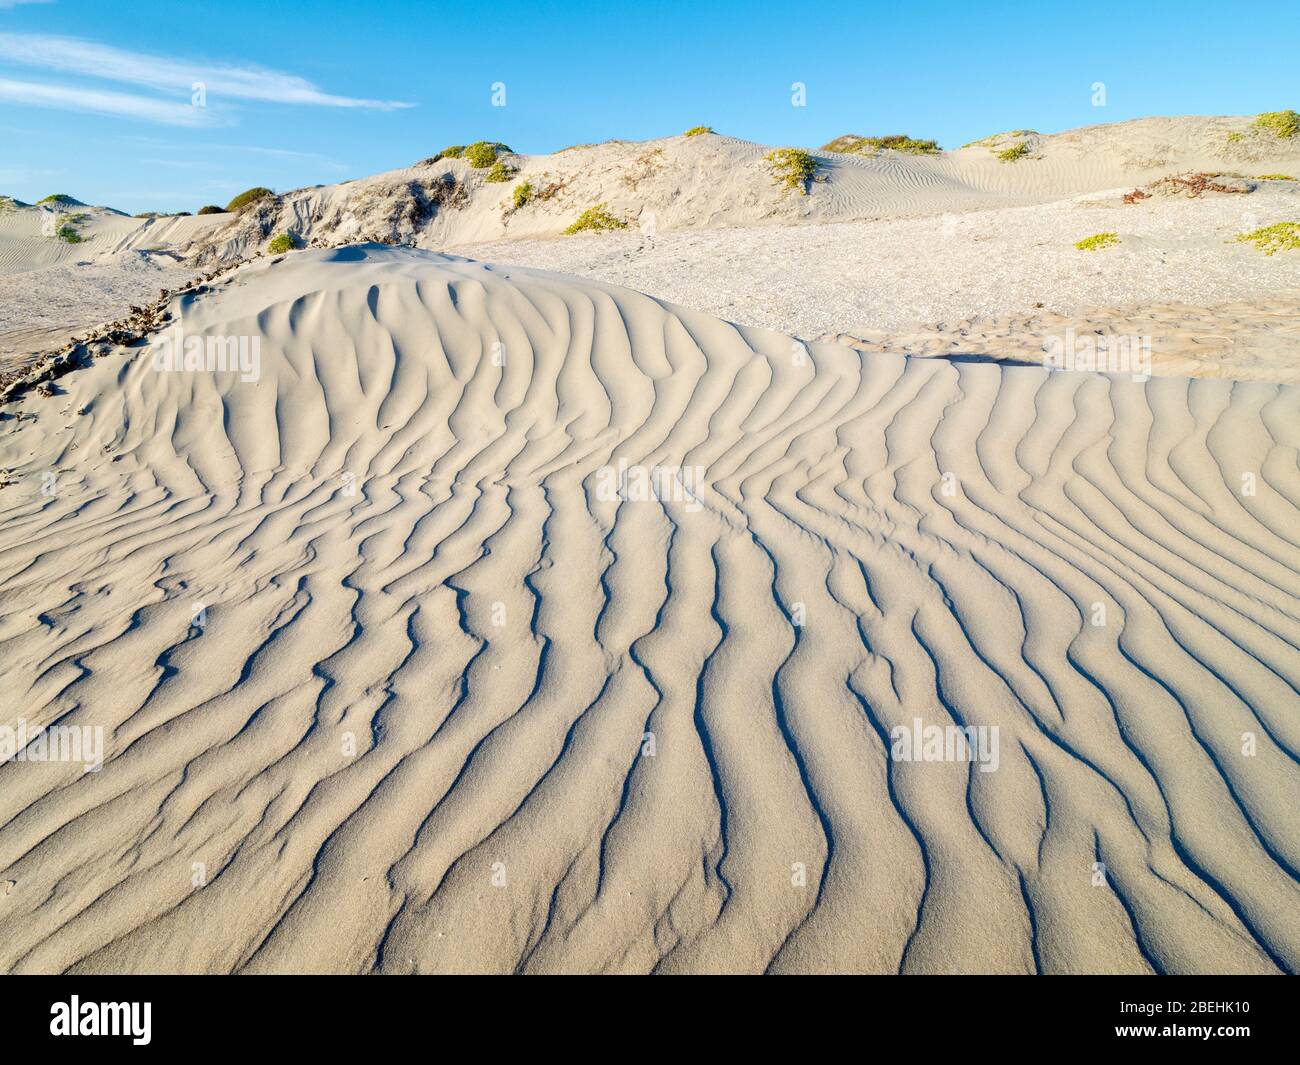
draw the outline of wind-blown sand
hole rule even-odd
[[[1269,383],[1115,377],[877,354],[740,327],[607,284],[372,245],[259,262],[172,306],[187,335],[258,337],[261,376],[155,372],[147,351],[122,350],[58,380],[62,395],[26,398],[0,426],[0,461],[14,481],[0,492],[0,672],[8,721],[104,726],[105,766],[0,764],[0,960],[3,971],[547,971],[1264,972],[1300,970],[1300,466],[1300,388]],[[891,760],[891,730],[914,723],[997,728],[998,766]],[[703,468],[694,498],[604,500],[602,466]]]

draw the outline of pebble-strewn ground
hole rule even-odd
[[[34,272],[0,274],[0,371],[24,364],[39,354],[56,350],[78,332],[124,315],[130,305],[151,302],[163,288],[176,288],[197,274],[196,270],[160,265],[170,260],[144,257],[135,252],[119,259],[82,265],[67,263]]]

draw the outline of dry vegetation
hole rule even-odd
[[[1145,186],[1134,189],[1123,196],[1123,203],[1132,204],[1157,196],[1184,196],[1188,198],[1198,198],[1207,193],[1236,194],[1248,194],[1256,188],[1250,181],[1236,174],[1203,172],[1190,172],[1163,177]]]
[[[906,154],[919,155],[939,154],[942,150],[936,141],[915,138],[905,135],[892,135],[876,137],[866,137],[854,134],[848,134],[837,138],[822,146],[821,150],[849,154],[875,154],[884,150],[898,151]]]

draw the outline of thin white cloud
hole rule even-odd
[[[195,82],[202,83],[209,98],[230,98],[342,108],[398,109],[414,106],[404,102],[353,98],[328,94],[302,77],[253,66],[215,65],[132,52],[78,38],[33,34],[0,34],[0,58],[26,65],[183,93],[188,97]]]
[[[183,104],[112,91],[82,89],[0,78],[0,100],[31,106],[98,113],[179,126],[198,126],[211,124],[211,120],[202,109]]]
[[[12,8],[21,4],[39,4],[52,3],[54,0],[0,0],[0,9],[7,9]]]
[[[206,141],[190,143],[178,143],[172,140],[153,136],[141,135],[132,135],[124,139],[133,143],[152,148],[165,148],[172,151],[179,150],[209,153],[214,152],[222,152],[247,153],[282,158],[342,165],[336,160],[321,153],[243,144]]]

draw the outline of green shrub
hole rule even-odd
[[[466,152],[466,147],[462,145],[454,145],[446,148],[432,157],[429,161],[434,162],[444,158],[462,158]]]
[[[255,187],[249,189],[233,198],[226,207],[226,212],[236,212],[263,199],[274,195],[271,189],[263,187]]]
[[[480,141],[465,147],[464,156],[474,169],[483,169],[491,166],[496,162],[499,153],[509,153],[510,149],[503,143]]]
[[[0,196],[0,212],[12,211],[16,209],[18,203],[12,197],[4,196]]]
[[[1239,241],[1252,243],[1267,256],[1271,256],[1278,251],[1287,250],[1300,250],[1300,222],[1281,222],[1246,233],[1240,234],[1235,238]]]
[[[999,160],[1005,163],[1011,163],[1023,158],[1029,154],[1029,147],[1027,143],[1022,141],[1010,147],[996,153]]]
[[[768,165],[775,183],[783,189],[795,189],[806,195],[808,182],[816,175],[817,162],[806,150],[794,148],[780,148],[767,153],[763,158]]]
[[[201,216],[203,215],[220,214],[227,213],[226,210],[218,206],[209,204],[202,207],[196,213]]]
[[[1235,143],[1241,141],[1245,135],[1238,131],[1232,131],[1228,133],[1226,138],[1229,143]]]
[[[1010,137],[1018,137],[1023,138],[1037,135],[1037,131],[1030,129],[1021,129],[993,135],[962,145],[962,149],[975,146],[986,147],[992,150],[996,148],[999,143]]]
[[[1089,251],[1100,250],[1119,243],[1119,236],[1113,232],[1102,232],[1076,242],[1075,249]]]
[[[55,238],[64,242],[71,244],[81,243],[84,238],[77,232],[77,226],[86,221],[87,215],[78,213],[76,214],[62,214],[58,216],[56,223]]]
[[[1295,177],[1289,175],[1278,173],[1271,173],[1258,176],[1257,180],[1278,181],[1297,181]]]
[[[1251,126],[1273,133],[1277,138],[1288,139],[1294,137],[1300,130],[1300,114],[1293,110],[1287,110],[1278,112],[1264,113],[1257,116]]]
[[[683,136],[692,137],[704,134],[710,134],[715,132],[711,127],[701,125],[689,129],[684,132]]]
[[[517,168],[511,166],[499,160],[493,164],[485,178],[486,181],[495,183],[509,181],[517,172]]]
[[[297,247],[297,243],[294,237],[288,232],[283,232],[274,237],[267,245],[267,253],[274,255],[283,254],[293,250]]]
[[[917,139],[904,135],[891,135],[880,137],[865,137],[854,134],[849,134],[837,138],[823,146],[822,150],[854,154],[872,154],[881,150],[892,150],[914,155],[937,154],[942,151],[936,141]]]
[[[569,226],[563,232],[567,235],[574,234],[585,231],[605,231],[626,228],[628,224],[612,215],[607,209],[607,205],[602,203],[587,209]]]
[[[78,202],[74,198],[66,194],[59,193],[49,195],[37,201],[38,205],[51,204],[72,204]]]
[[[526,206],[533,198],[536,190],[531,182],[526,181],[514,188],[512,195],[513,206],[516,210]]]

